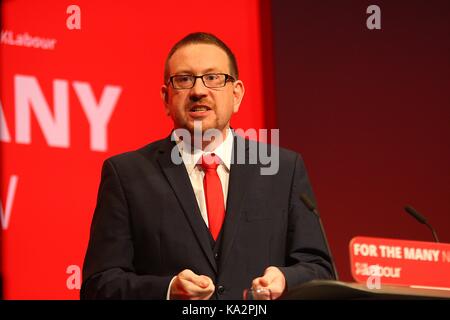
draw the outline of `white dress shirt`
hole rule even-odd
[[[228,186],[230,169],[233,143],[233,135],[230,128],[229,130],[228,128],[225,140],[214,150],[210,152],[205,152],[200,149],[195,149],[192,153],[188,145],[187,147],[184,142],[179,140],[174,130],[173,134],[176,141],[178,141],[177,146],[178,147],[191,182],[198,205],[203,219],[208,227],[209,226],[203,184],[204,173],[200,165],[197,165],[201,157],[205,154],[213,153],[220,158],[221,162],[217,169],[217,172],[221,182],[224,198],[224,207],[226,210],[226,204],[228,192]]]

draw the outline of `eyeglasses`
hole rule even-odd
[[[228,81],[234,82],[236,80],[232,76],[227,74],[221,73],[210,73],[199,76],[189,75],[175,75],[170,77],[169,81],[174,89],[189,89],[193,88],[196,82],[197,78],[201,78],[203,83],[205,87],[210,88],[220,88],[225,86]]]

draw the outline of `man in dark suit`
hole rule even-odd
[[[167,114],[172,118],[175,130],[167,138],[150,144],[138,150],[113,157],[104,162],[96,207],[91,227],[90,239],[83,268],[81,299],[241,299],[245,287],[269,289],[273,299],[277,298],[294,286],[310,280],[332,278],[331,260],[316,216],[309,212],[299,199],[301,192],[313,197],[303,161],[298,154],[281,148],[269,147],[277,170],[263,174],[268,165],[254,160],[268,146],[239,137],[229,126],[231,115],[237,112],[244,94],[244,85],[238,78],[237,64],[232,51],[220,40],[211,34],[193,33],[180,40],[169,53],[165,68],[165,83],[160,90]],[[198,144],[194,137],[198,132],[202,138]]]

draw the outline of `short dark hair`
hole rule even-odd
[[[164,75],[164,82],[167,83],[169,79],[169,72],[168,63],[170,59],[177,50],[187,45],[194,44],[211,44],[216,46],[220,48],[225,51],[229,59],[230,72],[232,76],[236,79],[238,79],[238,68],[236,58],[231,50],[224,42],[214,35],[209,33],[201,32],[196,32],[187,35],[176,43],[170,50],[165,62]]]

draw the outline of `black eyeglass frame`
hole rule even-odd
[[[197,79],[201,77],[204,86],[208,88],[216,89],[217,88],[221,88],[226,86],[227,82],[235,82],[236,80],[234,77],[228,74],[224,73],[208,73],[206,74],[197,76],[195,75],[183,74],[179,74],[171,76],[170,77],[167,83],[168,84],[170,83],[173,89],[178,90],[192,89],[195,85]],[[206,85],[204,77],[206,76],[210,76],[211,75],[221,75],[225,76],[225,80],[223,84],[223,85],[217,87],[213,87]],[[191,87],[183,88],[178,88],[174,86],[173,80],[175,77],[179,77],[180,76],[188,76],[194,79]]]

